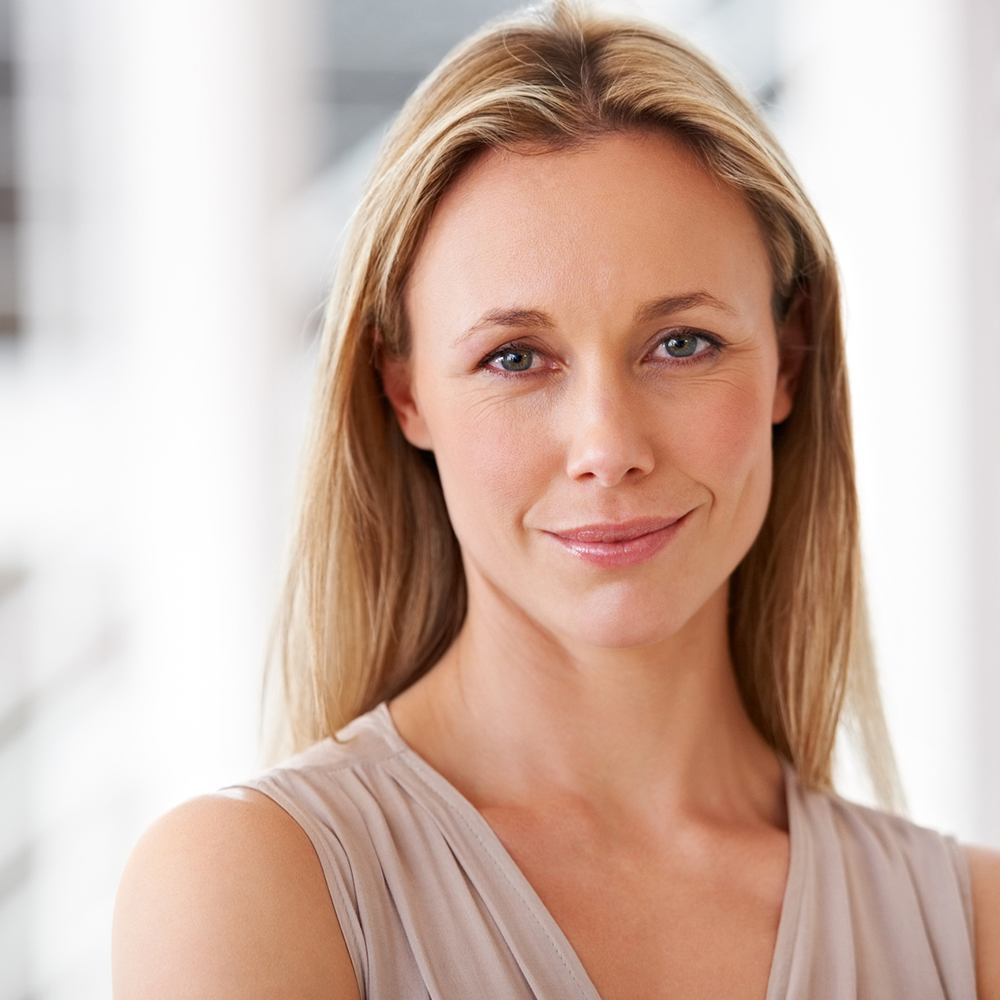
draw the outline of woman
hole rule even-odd
[[[697,53],[647,25],[605,20],[557,4],[487,29],[454,52],[408,103],[387,141],[352,229],[329,311],[307,483],[284,620],[285,686],[292,747],[306,752],[245,787],[183,805],[146,834],[124,874],[116,918],[116,996],[131,997],[794,997],[973,997],[1000,997],[1000,860],[834,796],[829,788],[834,735],[847,698],[865,734],[875,785],[889,803],[894,782],[865,637],[851,446],[835,265],[825,233],[776,144],[752,107]]]

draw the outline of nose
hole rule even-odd
[[[624,481],[640,479],[653,470],[654,453],[649,433],[648,421],[644,420],[638,391],[625,380],[618,382],[598,378],[582,389],[577,407],[572,407],[570,438],[566,470],[570,478],[579,481],[593,481],[605,487],[615,486]]]

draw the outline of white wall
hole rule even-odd
[[[972,591],[970,604],[974,669],[974,701],[971,724],[974,736],[973,777],[976,836],[1000,846],[1000,6],[993,0],[968,0],[964,7],[964,58],[960,79],[966,91],[960,118],[965,133],[960,150],[966,159],[960,185],[963,192],[964,245],[960,260],[964,271],[963,299],[968,305],[968,324],[960,339],[967,374],[972,502],[969,530],[972,538]]]
[[[31,783],[23,818],[30,923],[29,954],[17,977],[0,973],[0,997],[108,996],[111,904],[124,857],[154,816],[186,797],[244,778],[256,767],[261,665],[279,575],[283,386],[298,349],[274,274],[272,221],[301,160],[294,89],[299,5],[291,0],[21,0],[18,29],[24,58],[23,158],[29,189],[26,239],[29,324],[24,351],[0,369],[0,565],[23,567],[18,682],[27,720],[15,748]]]
[[[787,88],[779,129],[830,233],[842,266],[866,572],[886,710],[913,819],[967,837],[976,835],[971,770],[970,518],[968,373],[962,333],[968,322],[961,267],[961,107],[959,6],[946,0],[792,0],[785,5],[784,40]]]

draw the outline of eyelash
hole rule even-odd
[[[540,355],[539,351],[524,343],[518,342],[509,342],[483,358],[478,367],[491,373],[507,378],[519,378],[538,373],[541,369],[529,369],[522,372],[508,371],[498,367],[490,367],[490,363],[495,361],[507,353],[519,351],[528,352],[534,355]]]
[[[653,347],[651,353],[675,337],[693,336],[703,341],[708,345],[707,349],[696,354],[685,358],[669,358],[670,367],[684,366],[699,362],[707,356],[718,356],[724,346],[723,341],[700,329],[680,327],[671,329],[660,334]],[[664,358],[657,361],[668,361]]]
[[[668,363],[670,367],[686,366],[697,363],[707,355],[717,356],[725,345],[717,338],[701,330],[682,327],[663,332],[658,338],[649,353],[653,352],[671,338],[686,335],[693,335],[709,344],[708,349],[686,358],[658,359],[658,363]],[[503,345],[483,358],[476,367],[504,378],[522,378],[539,373],[542,369],[528,369],[522,372],[508,371],[498,367],[491,367],[491,363],[509,352],[522,351],[537,355],[541,354],[538,350],[523,342],[513,341]]]

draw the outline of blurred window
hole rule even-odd
[[[19,202],[16,131],[17,116],[15,110],[17,67],[12,41],[11,0],[0,0],[0,341],[12,342],[22,330],[18,289],[19,280],[18,239]]]
[[[311,89],[316,114],[315,129],[321,168],[330,164],[391,118],[423,77],[428,74],[454,45],[490,20],[518,5],[498,0],[317,0],[320,37]]]
[[[316,114],[315,131],[321,168],[329,165],[387,122],[419,83],[452,47],[488,21],[523,5],[502,0],[316,0],[320,35],[311,89]],[[637,11],[691,36],[739,77],[766,109],[773,105],[781,91],[777,65],[777,0],[642,0],[634,5]]]
[[[0,568],[0,803],[0,970],[0,997],[28,996],[28,967],[30,915],[29,880],[32,856],[28,825],[28,813],[31,773],[25,736],[30,708],[27,691],[24,625],[25,606],[24,575],[16,570]]]

